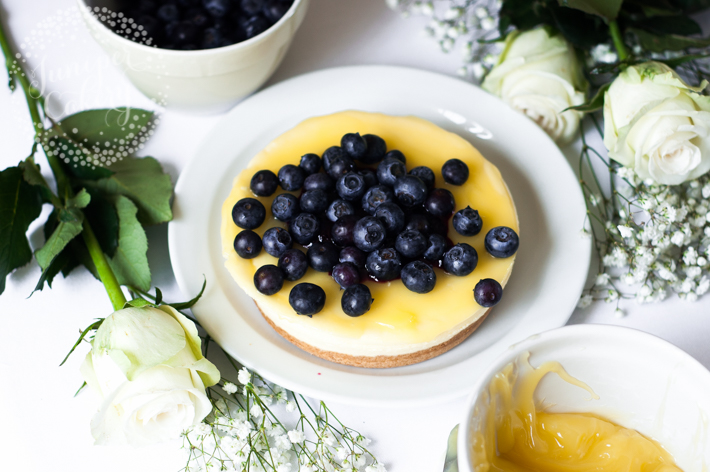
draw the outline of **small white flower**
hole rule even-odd
[[[618,318],[622,318],[627,315],[626,314],[624,311],[619,308],[616,308],[614,312],[614,316]]]
[[[706,293],[707,293],[710,288],[710,279],[706,276],[702,276],[698,283],[695,293],[700,296],[705,294]]]
[[[682,246],[685,239],[685,235],[680,231],[675,231],[671,237],[671,243],[672,243],[677,246]]]
[[[254,418],[256,419],[260,418],[262,414],[262,410],[258,404],[254,404],[249,411],[250,415]]]
[[[460,7],[450,7],[444,14],[444,19],[448,20],[452,20],[460,18],[464,13],[464,9]]]
[[[607,292],[607,297],[605,298],[605,302],[608,303],[615,301],[619,298],[619,293],[614,289],[609,289]]]
[[[490,17],[486,17],[486,18],[481,19],[480,25],[483,30],[490,30],[496,27],[496,22],[494,18]]]
[[[386,0],[386,3],[389,8],[393,10],[396,10],[400,2],[400,0]]]
[[[707,183],[702,189],[702,194],[703,198],[707,199],[710,198],[710,183]]]
[[[371,440],[361,435],[358,435],[356,439],[356,443],[360,446],[364,448],[366,448],[371,442]]]
[[[583,295],[580,299],[577,305],[578,308],[583,309],[584,309],[590,306],[593,300],[593,298],[591,295],[587,294],[588,295]]]
[[[696,260],[697,265],[701,267],[707,265],[707,260],[706,258],[701,256],[702,257],[698,257],[697,262]]]
[[[486,70],[482,64],[478,62],[471,64],[471,71],[474,77],[479,80],[482,78],[486,71]]]
[[[581,238],[584,239],[589,239],[591,238],[591,234],[586,228],[582,228],[579,233]]]
[[[291,443],[288,436],[285,434],[276,437],[274,443],[277,449],[282,450],[287,450],[291,448]]]
[[[431,17],[434,13],[434,7],[432,3],[430,2],[426,2],[421,5],[421,12],[423,15]]]
[[[690,302],[696,302],[698,299],[698,295],[695,293],[691,291],[686,294],[686,298],[685,299]]]
[[[286,402],[286,407],[285,407],[288,412],[294,412],[297,408],[297,406],[295,402],[290,400]]]
[[[646,297],[650,295],[652,291],[652,288],[646,284],[645,284],[639,289],[638,294],[643,297]]]
[[[282,463],[277,467],[276,472],[291,472],[291,464],[289,463]]]
[[[443,52],[450,52],[454,45],[454,40],[450,38],[446,38],[440,41],[440,47]]]
[[[238,380],[241,384],[246,385],[250,383],[251,381],[251,373],[244,367],[242,367],[238,373]]]
[[[224,391],[228,394],[233,394],[237,392],[238,390],[237,386],[232,383],[228,382],[225,382],[223,388]]]
[[[488,18],[489,14],[488,9],[482,6],[478,7],[474,10],[474,12],[475,16],[480,19]]]
[[[288,437],[291,442],[295,444],[300,444],[304,442],[305,440],[305,435],[303,431],[297,430],[292,430],[287,432],[288,436]]]
[[[633,229],[626,225],[618,225],[617,227],[622,238],[631,238],[633,235]]]
[[[349,451],[343,447],[338,447],[336,450],[336,457],[339,461],[343,461],[348,457],[349,453]]]
[[[386,472],[386,469],[383,464],[379,463],[373,465],[365,467],[365,472]]]
[[[321,437],[324,443],[328,446],[334,446],[337,442],[336,438],[327,430],[322,432]]]

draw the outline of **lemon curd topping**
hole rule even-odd
[[[487,393],[489,401],[484,421],[479,425],[473,439],[473,460],[475,472],[584,472],[589,471],[622,472],[680,472],[671,455],[656,442],[635,431],[619,426],[608,420],[590,414],[572,413],[553,413],[537,410],[534,396],[535,390],[544,376],[553,372],[566,381],[589,391],[593,398],[598,399],[590,387],[569,375],[558,362],[547,362],[535,369],[528,362],[528,352],[514,362],[509,364],[490,381]]]
[[[260,152],[236,178],[230,195],[223,204],[221,236],[226,266],[241,288],[256,301],[262,312],[278,326],[303,341],[319,348],[356,355],[391,355],[418,350],[460,331],[485,314],[486,310],[473,300],[473,288],[480,279],[492,278],[504,285],[509,278],[515,257],[497,259],[489,255],[484,248],[484,235],[495,226],[507,226],[519,232],[518,221],[513,201],[498,169],[484,158],[468,141],[425,120],[409,116],[400,117],[353,111],[349,111],[308,119],[275,139]],[[276,173],[285,164],[298,164],[301,156],[307,153],[322,154],[329,146],[339,145],[342,135],[354,132],[379,135],[386,141],[388,150],[399,149],[406,156],[408,169],[424,165],[430,167],[436,174],[436,187],[446,188],[454,194],[457,211],[468,206],[478,210],[483,222],[483,230],[475,237],[464,237],[454,231],[449,220],[448,236],[454,243],[465,242],[477,249],[479,260],[477,267],[469,276],[456,277],[436,268],[437,284],[427,295],[410,292],[399,280],[382,283],[369,280],[365,282],[371,291],[374,301],[370,311],[355,319],[344,314],[341,307],[342,290],[329,275],[309,269],[305,276],[297,282],[285,282],[281,291],[271,296],[262,295],[254,288],[253,275],[261,265],[277,263],[277,259],[263,252],[254,259],[241,259],[234,251],[233,240],[241,230],[232,222],[231,209],[240,198],[254,197],[249,187],[252,176],[259,170],[268,169]],[[327,295],[324,309],[311,318],[297,315],[287,301],[293,285],[308,281],[322,287]],[[462,186],[447,185],[441,176],[441,166],[450,158],[460,159],[468,165],[470,172],[469,180]],[[267,228],[285,225],[270,217],[270,207],[273,200],[283,190],[279,189],[270,197],[257,197],[267,209],[267,221],[255,230],[261,237]]]

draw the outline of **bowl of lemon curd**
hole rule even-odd
[[[702,472],[710,470],[710,372],[685,352],[654,336],[627,328],[599,325],[576,325],[541,333],[510,347],[484,374],[474,390],[459,430],[458,445],[458,464],[460,472],[581,472],[585,471]]]

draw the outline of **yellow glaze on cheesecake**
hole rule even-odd
[[[481,307],[473,300],[473,288],[480,279],[493,278],[504,286],[510,275],[515,257],[504,259],[493,258],[484,249],[484,238],[489,229],[498,226],[508,226],[519,232],[517,215],[509,192],[497,168],[485,159],[468,141],[425,120],[409,116],[403,117],[352,111],[307,119],[275,139],[261,151],[235,179],[232,191],[223,204],[221,234],[226,267],[242,289],[255,300],[259,308],[272,326],[301,342],[318,350],[345,355],[332,360],[348,364],[347,357],[402,356],[433,348],[446,342],[468,328],[486,314],[486,308]],[[454,243],[465,242],[477,249],[479,257],[477,268],[468,276],[456,277],[436,268],[437,284],[427,295],[410,292],[399,279],[384,283],[366,281],[374,299],[371,310],[362,316],[353,318],[344,314],[340,306],[342,291],[329,275],[309,269],[303,278],[295,282],[286,281],[281,291],[271,296],[262,295],[254,288],[253,275],[261,265],[277,263],[277,259],[264,252],[254,259],[241,259],[233,249],[233,241],[241,229],[233,223],[231,213],[235,202],[246,197],[258,198],[267,210],[267,220],[255,231],[261,236],[269,227],[285,225],[270,216],[271,201],[281,192],[280,188],[270,197],[255,197],[249,187],[252,176],[259,170],[268,169],[276,173],[285,164],[298,164],[302,155],[308,153],[322,154],[329,146],[339,145],[342,135],[352,132],[378,135],[386,141],[388,150],[399,149],[407,158],[407,170],[424,164],[434,170],[436,177],[435,186],[450,190],[455,197],[456,211],[469,205],[478,210],[483,222],[483,230],[475,237],[464,237],[454,231],[449,220],[449,237]],[[322,287],[327,295],[324,310],[310,318],[296,314],[287,301],[293,285],[308,281]],[[470,172],[469,180],[461,187],[446,184],[441,176],[441,166],[450,158],[458,158],[468,165]],[[354,365],[370,365],[365,363],[355,361]]]

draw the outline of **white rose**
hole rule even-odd
[[[579,127],[581,113],[573,110],[563,111],[569,107],[584,104],[585,96],[583,91],[586,87],[574,49],[560,34],[550,36],[546,28],[539,28],[524,32],[515,31],[509,34],[497,63],[482,83],[482,87],[491,93],[500,97],[513,108],[525,114],[543,128],[551,138],[561,144],[569,143],[574,137]]]
[[[145,445],[176,437],[186,428],[200,422],[211,410],[211,404],[205,394],[205,388],[219,382],[220,374],[216,367],[201,355],[201,342],[194,323],[168,305],[158,307],[128,308],[114,312],[103,321],[92,342],[92,348],[81,367],[81,372],[87,384],[103,398],[101,407],[91,422],[91,430],[97,444],[120,444]]]
[[[698,94],[708,85],[705,81],[698,87],[690,87],[669,67],[662,63],[650,62],[629,67],[615,79],[605,94],[604,103],[604,142],[610,157],[627,167],[633,168],[642,179],[651,179],[661,184],[674,185],[701,176],[710,170],[710,142],[707,138],[710,125],[710,97]]]

